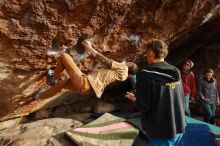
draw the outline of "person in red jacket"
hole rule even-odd
[[[187,116],[191,116],[190,108],[189,107],[189,103],[191,97],[191,100],[194,100],[195,95],[196,91],[196,87],[195,76],[193,72],[190,70],[193,68],[194,64],[191,60],[188,59],[187,58],[182,66],[181,71],[181,75],[182,81],[184,92],[184,105],[185,113]]]

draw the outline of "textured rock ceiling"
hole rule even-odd
[[[159,38],[167,41],[170,45],[170,55],[168,60],[176,65],[182,62],[186,57],[190,57],[198,64],[196,70],[199,73],[203,67],[213,67],[218,71],[220,67],[219,60],[220,17],[220,9],[218,0],[123,0],[0,0],[0,108],[1,106],[0,117],[19,107],[22,98],[32,93],[36,88],[43,76],[42,73],[51,66],[55,64],[54,59],[46,54],[53,40],[58,40],[60,44],[72,48],[80,36],[84,34],[92,35],[92,38],[95,48],[107,56],[118,61],[126,60],[138,62],[142,61],[143,55],[142,47],[145,42],[152,38]],[[78,62],[81,69],[86,72],[90,72],[97,63],[92,58],[88,57]]]

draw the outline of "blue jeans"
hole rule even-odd
[[[212,120],[210,119],[213,118],[215,117],[216,105],[216,104],[203,103],[202,106],[205,113],[205,119],[208,121]]]
[[[184,105],[185,115],[190,116],[191,116],[190,108],[189,107],[189,103],[190,95],[185,95],[184,98]]]
[[[159,138],[149,137],[149,145],[152,146],[177,146],[183,135],[182,132],[181,134],[177,134],[175,138],[169,139],[163,138],[165,139]]]
[[[133,92],[135,93],[136,91],[136,75],[133,75],[131,79],[130,79]]]

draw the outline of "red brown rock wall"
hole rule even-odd
[[[0,106],[4,107],[0,116],[17,107],[13,107],[21,101],[21,97],[26,96],[33,92],[36,88],[37,83],[42,77],[41,73],[45,71],[51,66],[55,64],[54,60],[47,55],[47,51],[50,47],[53,39],[59,40],[60,44],[72,47],[76,42],[77,38],[83,34],[87,34],[92,35],[95,48],[106,55],[118,61],[125,60],[139,62],[143,56],[142,46],[148,40],[152,38],[161,38],[169,42],[173,40],[178,36],[200,25],[205,19],[209,12],[217,6],[218,0],[184,0],[180,1],[174,0],[117,0],[0,0],[0,100],[1,98]],[[91,71],[98,62],[89,60],[92,58],[88,57],[78,63],[81,69],[86,72]]]

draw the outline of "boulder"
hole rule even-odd
[[[2,142],[5,144],[11,142],[11,146],[41,146],[45,145],[50,146],[71,146],[75,145],[63,134],[69,129],[78,127],[82,125],[83,124],[78,121],[77,121],[70,119],[54,118],[49,119],[41,120],[30,123],[20,125],[9,128],[5,130],[2,130],[0,134],[0,142]]]

